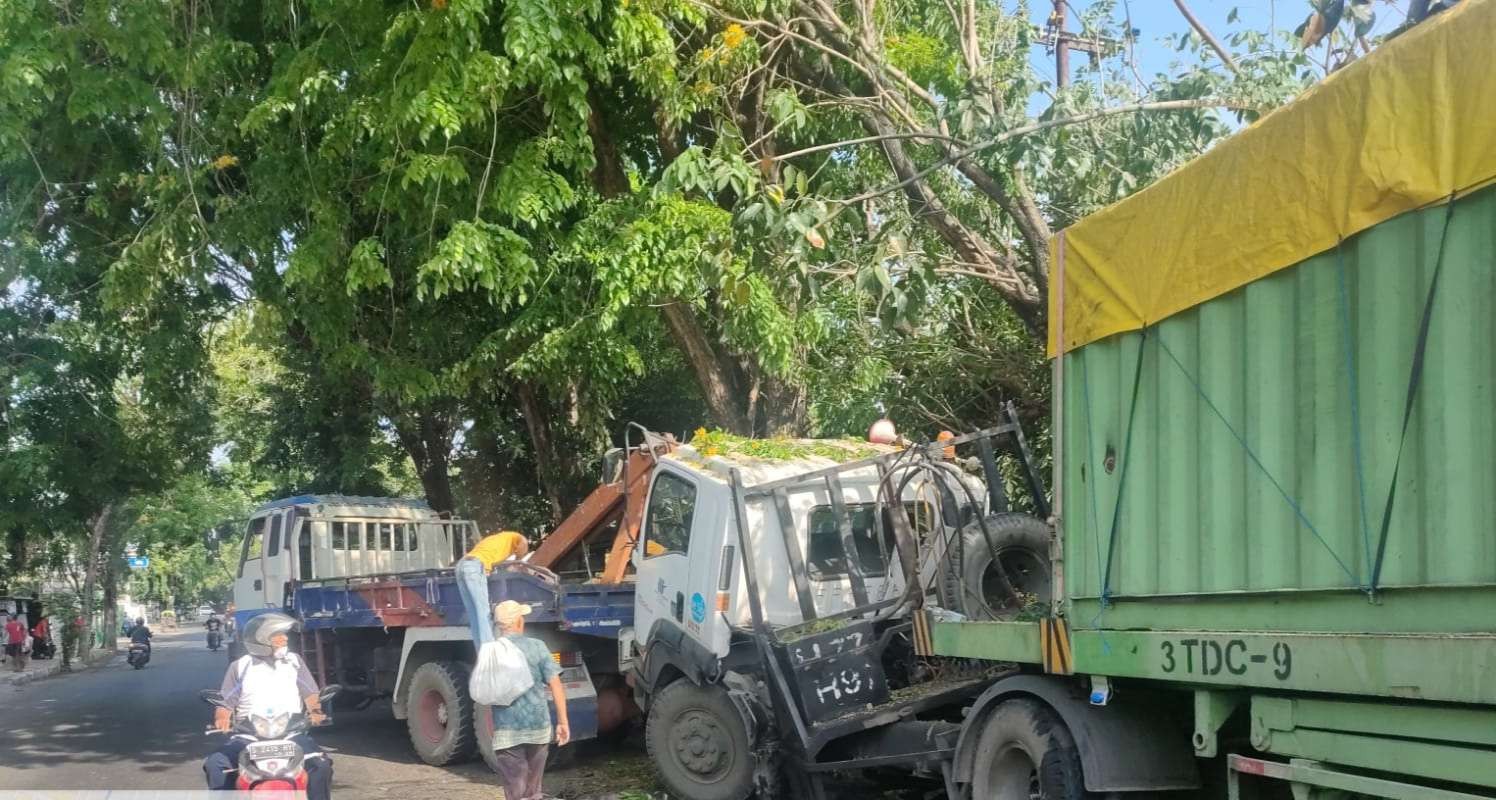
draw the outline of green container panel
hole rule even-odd
[[[1327,252],[1153,326],[1085,346],[1064,357],[1062,495],[1068,588],[1072,598],[1158,596],[1289,590],[1358,590],[1368,585],[1394,466],[1419,323],[1445,225],[1445,206],[1405,214],[1347,240],[1338,251]],[[1486,189],[1454,203],[1422,376],[1402,459],[1380,585],[1387,588],[1496,585],[1496,240],[1496,190]],[[1491,617],[1490,607],[1470,612]]]

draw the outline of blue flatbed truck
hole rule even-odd
[[[406,720],[413,747],[426,762],[442,766],[470,757],[476,750],[490,760],[491,718],[468,698],[468,677],[476,655],[453,569],[431,569],[400,573],[293,582],[289,609],[302,623],[301,651],[320,683],[337,682],[347,687],[346,696],[368,701],[388,695],[396,718]],[[563,670],[573,740],[586,740],[616,728],[637,714],[619,668],[619,632],[632,628],[635,594],[633,584],[564,583],[550,570],[510,561],[489,575],[490,599],[495,603],[509,598],[533,606],[526,633],[546,641]]]

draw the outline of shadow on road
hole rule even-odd
[[[211,745],[202,732],[210,715],[196,695],[199,689],[217,685],[227,664],[223,655],[205,651],[193,630],[158,635],[151,662],[142,671],[131,668],[120,658],[80,673],[61,675],[5,690],[0,698],[7,710],[0,740],[0,768],[11,770],[60,770],[79,775],[100,770],[147,772],[180,769],[185,759],[199,758]],[[63,781],[55,786],[82,785],[91,781]]]
[[[134,671],[120,658],[105,666],[15,687],[0,687],[0,787],[11,789],[194,789],[202,787],[201,759],[222,741],[204,734],[212,710],[197,697],[201,689],[218,687],[229,664],[225,654],[206,651],[201,632],[189,629],[160,636],[151,662],[144,670]],[[480,758],[443,769],[426,765],[414,754],[404,721],[394,719],[387,700],[360,711],[338,711],[335,725],[314,732],[315,739],[334,759],[334,794],[371,798],[438,797],[442,800],[490,800],[498,794],[497,781]],[[605,740],[580,743],[569,763],[557,763],[547,770],[546,791],[568,798],[605,796],[621,791],[655,789],[654,779],[639,734]]]

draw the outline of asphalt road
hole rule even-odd
[[[0,688],[0,786],[4,789],[202,789],[201,761],[220,739],[202,734],[211,719],[211,708],[198,698],[199,689],[218,687],[228,664],[224,652],[209,652],[199,631],[158,635],[152,660],[143,671],[131,669],[120,656],[109,664],[77,674],[61,675],[21,686]],[[338,713],[335,726],[317,732],[317,740],[334,758],[334,795],[369,798],[439,797],[445,800],[498,797],[498,784],[480,761],[439,769],[419,762],[411,751],[404,723],[391,717],[387,703],[378,703],[363,711]],[[636,743],[594,744],[568,769],[548,772],[545,788],[569,798],[608,794],[622,789],[649,788],[652,778]]]

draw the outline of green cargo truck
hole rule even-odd
[[[1496,2],[1469,0],[1405,33],[1159,183],[1071,227],[1054,240],[1050,324],[1056,400],[1051,608],[1042,621],[933,621],[928,646],[934,655],[1019,663],[1022,672],[997,681],[966,711],[953,769],[961,794],[977,798],[1164,796],[1177,789],[1209,797],[1496,797],[1496,187]]]

